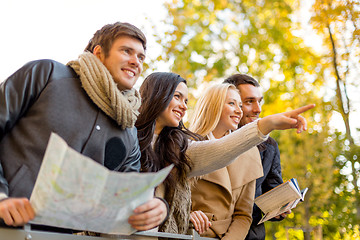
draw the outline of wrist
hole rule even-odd
[[[167,213],[165,218],[164,219],[159,225],[161,225],[168,219],[170,210],[168,202],[164,199],[160,197],[153,197],[158,199],[160,200],[165,204]]]
[[[4,200],[4,199],[8,198],[7,194],[3,193],[0,193],[0,201]]]
[[[272,118],[266,117],[263,118],[258,120],[257,125],[258,123],[258,128],[260,133],[264,135],[268,135],[272,130],[275,130],[272,128],[271,119]]]

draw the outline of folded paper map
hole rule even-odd
[[[172,169],[172,165],[156,173],[122,173],[109,170],[100,164],[70,148],[63,139],[52,132],[44,157],[30,200],[36,214],[35,218],[31,223],[54,226],[58,227],[112,234],[131,234],[136,231],[127,222],[128,218],[136,207],[144,203],[153,198],[154,188],[164,180]]]

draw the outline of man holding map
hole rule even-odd
[[[142,72],[146,46],[146,39],[143,33],[136,27],[130,24],[118,22],[106,25],[95,33],[85,50],[77,60],[72,61],[65,65],[52,60],[41,60],[29,62],[12,75],[0,85],[0,218],[9,226],[20,226],[25,224],[36,216],[29,201],[42,161],[49,138],[53,131],[64,139],[69,146],[78,152],[90,158],[111,170],[121,172],[138,172],[140,168],[140,154],[135,123],[140,105],[140,98],[138,93],[133,87]],[[146,230],[156,227],[166,218],[167,212],[166,203],[160,199],[155,198],[136,208],[133,215],[128,219],[131,226],[138,230]]]

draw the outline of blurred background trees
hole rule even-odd
[[[309,121],[308,133],[298,135],[293,131],[277,131],[271,134],[279,142],[284,180],[296,177],[301,187],[309,187],[305,202],[300,204],[283,222],[266,222],[268,239],[359,239],[360,207],[360,167],[359,163],[360,151],[360,134],[358,129],[360,100],[359,94],[360,48],[360,1],[340,0],[318,0],[310,1],[288,0],[172,0],[165,3],[169,15],[165,21],[166,31],[162,34],[156,34],[158,43],[164,47],[163,51],[153,64],[164,62],[171,65],[171,71],[176,72],[188,80],[190,90],[189,115],[201,90],[210,82],[220,82],[228,76],[238,72],[248,74],[256,78],[263,87],[265,100],[262,116],[287,110],[311,103],[316,103],[316,108],[304,115]]]

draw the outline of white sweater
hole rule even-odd
[[[187,150],[187,154],[192,164],[192,170],[188,173],[188,177],[200,176],[209,173],[226,166],[233,162],[238,156],[253,147],[264,141],[268,138],[268,135],[263,135],[258,128],[257,120],[246,125],[235,131],[219,139],[208,140],[204,141],[191,141]]]
[[[188,178],[204,175],[227,166],[231,163],[241,154],[264,141],[268,139],[268,135],[263,135],[258,128],[257,120],[246,125],[235,131],[219,139],[200,141],[190,141],[186,154],[189,158],[192,164],[192,170],[188,174]],[[158,136],[154,134],[153,142]]]

